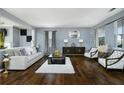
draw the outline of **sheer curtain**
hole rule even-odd
[[[48,55],[49,54],[48,41],[48,32],[50,31],[45,31],[45,54]]]
[[[45,31],[45,51],[46,55],[48,55],[52,53],[53,53],[53,52],[56,48],[56,31]]]
[[[52,52],[55,51],[56,47],[56,31],[53,31],[52,34]]]

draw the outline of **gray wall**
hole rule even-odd
[[[45,35],[44,31],[57,31],[56,34],[57,44],[57,48],[61,50],[62,50],[63,45],[64,47],[64,43],[63,41],[64,39],[68,39],[69,40],[69,44],[70,46],[73,41],[77,46],[79,46],[78,39],[73,39],[69,38],[68,34],[69,34],[70,31],[76,31],[74,30],[80,31],[80,39],[83,39],[84,41],[83,46],[85,46],[88,51],[91,47],[95,47],[95,31],[93,29],[89,28],[37,28],[35,29],[36,31],[36,43],[39,43],[40,45],[40,51],[46,50],[45,49]]]

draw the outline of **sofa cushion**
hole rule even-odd
[[[15,56],[14,51],[13,49],[7,49],[9,50],[5,50],[5,54],[8,54],[10,56]]]
[[[37,53],[30,55],[26,58],[28,58],[28,60],[32,60],[40,56],[41,55],[43,54],[41,53]]]
[[[33,54],[37,53],[36,47],[32,47],[32,54]]]
[[[36,47],[27,47],[25,48],[27,55],[29,55],[36,54],[37,52]]]
[[[29,55],[28,58],[30,60],[35,58],[39,55],[37,54],[31,54],[33,55]]]
[[[26,51],[23,47],[23,49],[20,49],[20,50],[22,56],[26,56],[27,54],[26,55]]]
[[[15,56],[21,56],[22,55],[19,49],[14,49],[14,52]]]
[[[32,48],[30,47],[26,47],[25,49],[26,53],[28,56],[31,55],[32,55]]]

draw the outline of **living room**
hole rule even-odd
[[[103,85],[118,84],[116,85],[124,84],[124,77],[123,73],[124,65],[123,59],[124,55],[123,46],[124,48],[123,35],[124,9],[122,8],[69,8],[71,9],[66,8],[62,9],[63,8],[1,8],[0,11],[0,72],[0,84],[3,85],[32,85],[30,84],[37,85],[97,85]]]

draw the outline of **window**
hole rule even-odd
[[[122,48],[123,46],[123,41],[122,43],[123,39],[123,20],[119,20],[118,22],[117,20],[117,29],[115,30],[116,32],[115,33],[116,37],[115,35],[116,43],[116,47],[118,48]]]
[[[104,28],[100,28],[97,30],[98,40],[97,42],[99,43],[97,44],[98,46],[105,45],[105,30],[102,29]]]
[[[123,35],[119,34],[115,36],[117,37],[116,38],[117,42],[116,43],[118,48],[122,48],[122,36]]]

